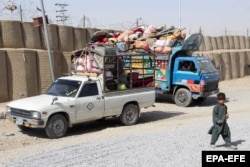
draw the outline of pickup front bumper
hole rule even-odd
[[[26,126],[24,127],[39,128],[44,128],[45,125],[44,120],[31,119],[15,116],[9,114],[11,113],[6,113],[6,118],[11,122],[16,124],[17,125]]]

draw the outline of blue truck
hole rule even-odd
[[[215,68],[210,59],[204,56],[193,56],[192,53],[198,50],[200,45],[203,40],[203,36],[199,33],[190,35],[183,43],[176,44],[172,49],[171,54],[167,55],[156,54],[155,61],[155,88],[157,94],[171,94],[176,104],[176,105],[184,107],[190,106],[193,101],[199,103],[203,101],[210,95],[216,94],[219,90],[218,86],[219,84],[219,72]]]

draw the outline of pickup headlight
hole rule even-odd
[[[40,119],[41,117],[41,116],[40,112],[34,111],[32,113],[32,117],[35,119]]]
[[[10,107],[8,106],[6,106],[6,113],[10,113],[11,111]]]
[[[6,119],[9,119],[10,118],[11,108],[8,106],[6,106]]]

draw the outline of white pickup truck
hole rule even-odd
[[[131,125],[136,124],[140,116],[140,108],[144,108],[153,106],[155,99],[155,94],[153,76],[143,76],[143,74],[139,74],[141,76],[137,78],[129,76],[126,72],[129,85],[125,88],[119,88],[119,85],[125,85],[119,83],[119,80],[115,79],[115,76],[107,77],[104,72],[96,76],[91,76],[89,72],[82,75],[77,75],[67,76],[56,79],[47,91],[43,94],[37,96],[20,99],[7,104],[6,111],[7,118],[18,126],[22,131],[32,128],[44,128],[46,133],[49,138],[60,138],[66,134],[68,127],[71,127],[75,124],[96,120],[108,117],[119,117],[122,124],[127,125]],[[111,70],[116,66],[111,66],[109,62],[108,69],[102,70],[105,71]],[[139,73],[133,72],[131,68],[127,68],[135,75]],[[113,63],[117,63],[117,59],[115,58]],[[127,66],[129,63],[127,60]]]

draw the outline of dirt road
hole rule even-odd
[[[48,139],[44,131],[40,130],[35,130],[24,133],[20,132],[16,125],[10,123],[6,120],[0,120],[0,165],[18,158],[24,157],[29,154],[59,149],[70,146],[73,146],[80,143],[87,143],[97,141],[112,140],[123,136],[144,135],[151,133],[159,133],[164,132],[167,130],[179,130],[191,127],[197,124],[203,125],[208,128],[211,124],[211,111],[216,102],[215,96],[210,97],[202,104],[198,106],[195,105],[187,108],[178,107],[173,103],[169,97],[164,96],[160,96],[154,108],[143,109],[139,123],[136,125],[127,127],[125,126],[121,126],[118,119],[110,119],[82,124],[69,129],[66,137],[59,139]],[[244,77],[246,78],[220,82],[220,87],[221,91],[225,92],[227,96],[227,105],[229,109],[230,116],[229,123],[236,124],[233,120],[238,120],[250,118],[250,104],[249,100],[250,92],[250,77]],[[5,109],[5,104],[0,104],[0,112]],[[205,145],[209,145],[209,141],[205,141]],[[237,132],[233,133],[237,138]],[[204,129],[205,134],[208,129]],[[233,136],[232,140],[237,140]],[[242,148],[246,150],[250,148]],[[232,131],[235,129],[232,126]],[[245,140],[245,142],[250,142],[250,141]]]

